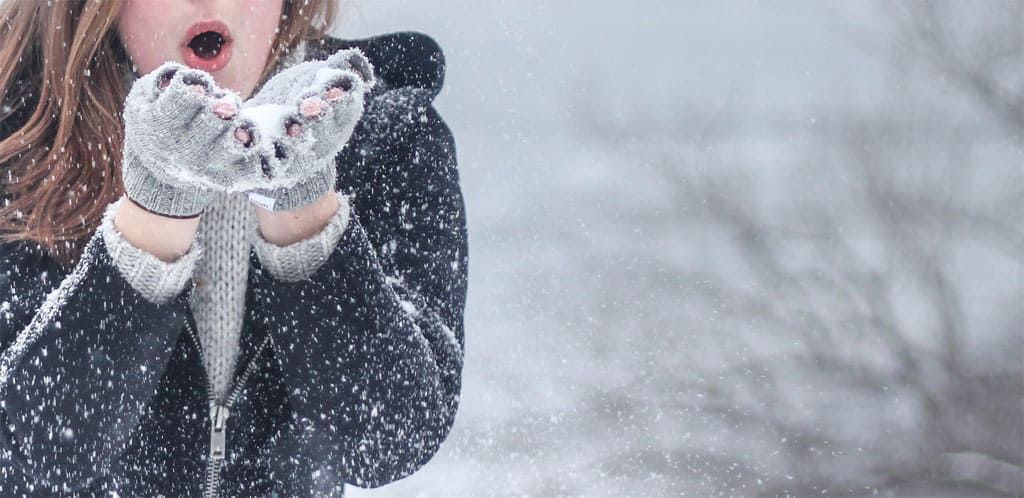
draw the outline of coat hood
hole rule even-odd
[[[445,73],[445,57],[439,45],[428,35],[416,32],[400,32],[359,39],[347,40],[330,37],[310,43],[306,48],[306,60],[316,59],[321,60],[342,49],[359,48],[374,66],[375,73],[382,88],[375,93],[383,93],[390,90],[403,89],[414,89],[433,100],[443,87]]]

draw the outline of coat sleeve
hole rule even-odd
[[[27,485],[47,490],[46,495],[86,489],[94,479],[108,473],[125,448],[130,433],[136,427],[163,374],[184,321],[191,285],[168,304],[159,305],[146,299],[121,276],[104,245],[104,239],[97,230],[90,239],[80,260],[69,272],[64,273],[37,243],[11,242],[0,245],[0,443],[0,489],[23,489]]]
[[[280,446],[310,451],[339,480],[366,488],[378,487],[414,473],[431,459],[451,430],[459,403],[464,341],[463,313],[466,299],[468,254],[465,211],[457,172],[454,142],[450,131],[431,105],[406,113],[405,127],[386,130],[381,140],[392,145],[368,166],[350,169],[339,159],[339,181],[354,183],[345,230],[325,263],[303,281],[282,281],[255,263],[253,286],[260,320],[267,324],[294,410],[291,432]],[[355,158],[367,155],[357,149]]]

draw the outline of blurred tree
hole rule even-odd
[[[645,246],[622,280],[662,282],[666,291],[692,308],[699,299],[711,317],[674,325],[677,336],[701,327],[716,338],[718,351],[675,352],[683,358],[657,386],[667,398],[658,410],[681,420],[678,438],[661,444],[660,452],[674,457],[674,468],[709,489],[747,496],[1019,496],[1024,494],[1024,212],[1024,150],[1024,2],[885,2],[895,84],[878,109],[821,108],[793,170],[731,157],[725,151],[738,116],[717,112],[700,121],[692,109],[672,128],[638,117],[615,120],[582,101],[575,103],[583,135],[622,154],[637,176],[647,175],[658,186],[648,199],[604,202],[610,216],[651,233],[686,239]],[[711,248],[720,268],[695,268],[671,247]],[[603,323],[615,314],[601,306],[593,320]],[[640,377],[626,392],[643,391],[649,379]],[[766,185],[764,178],[789,173],[788,181]],[[702,438],[683,433],[706,429],[716,434]],[[666,344],[652,337],[652,348]]]

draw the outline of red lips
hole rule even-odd
[[[183,57],[184,63],[190,67],[203,70],[212,73],[225,67],[230,60],[232,51],[233,39],[227,25],[219,21],[203,21],[194,24],[188,29],[180,48]]]

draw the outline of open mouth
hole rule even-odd
[[[230,32],[225,24],[218,21],[206,21],[193,24],[187,32],[182,47],[184,61],[188,66],[209,72],[213,72],[222,69],[230,61],[232,41]]]
[[[205,60],[209,60],[215,58],[220,52],[226,41],[220,33],[213,31],[207,31],[193,38],[188,45],[198,57]]]

